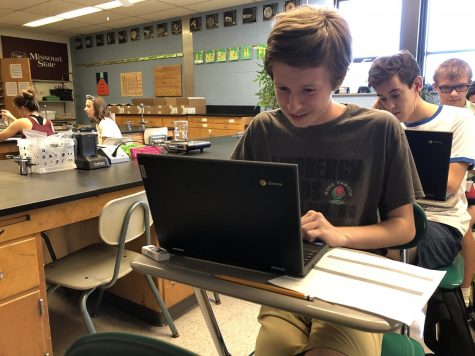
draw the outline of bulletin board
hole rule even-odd
[[[182,74],[181,65],[175,65],[169,66],[154,67],[154,93],[156,97],[161,97],[172,96],[180,97],[183,95],[182,90]]]
[[[121,73],[120,77],[121,93],[122,96],[143,96],[142,73],[143,72],[124,72],[126,73]]]

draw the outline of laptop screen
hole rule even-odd
[[[452,132],[413,130],[406,129],[405,132],[424,192],[427,199],[436,200],[447,200],[447,182],[448,176],[453,134]]]
[[[175,254],[244,267],[263,271],[299,275],[304,274],[303,266],[299,195],[297,165],[292,164],[211,159],[164,155],[139,155],[138,159],[144,184],[160,246]]]

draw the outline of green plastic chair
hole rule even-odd
[[[383,337],[381,356],[424,356],[425,354],[423,347],[419,342],[409,336],[409,327],[404,324],[401,329],[401,333],[391,332],[386,332]],[[416,233],[413,240],[405,244],[392,248],[401,250],[401,261],[408,264],[408,249],[416,246],[424,235],[427,229],[427,220],[426,215],[421,206],[414,202],[413,207],[415,225],[416,229]]]
[[[102,333],[90,334],[82,337],[75,341],[66,351],[65,356],[89,356],[93,355],[108,356],[155,356],[159,355],[164,356],[195,356],[198,354],[185,349],[162,340],[134,334],[124,333]]]

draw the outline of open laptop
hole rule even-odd
[[[212,159],[165,155],[154,155],[138,154],[138,161],[160,246],[174,254],[267,272],[302,276],[307,274],[323,253],[326,248],[321,245],[303,242],[301,237],[299,189],[297,165],[278,163]]]
[[[448,199],[447,189],[447,185],[453,133],[452,132],[432,131],[423,131],[406,129],[405,132],[415,163],[424,192],[427,199],[432,200],[444,201]]]

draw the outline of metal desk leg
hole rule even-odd
[[[207,294],[205,290],[199,288],[193,287],[194,293],[199,305],[202,312],[212,338],[219,355],[222,356],[229,356],[231,355],[227,349],[223,338],[209,301]]]

